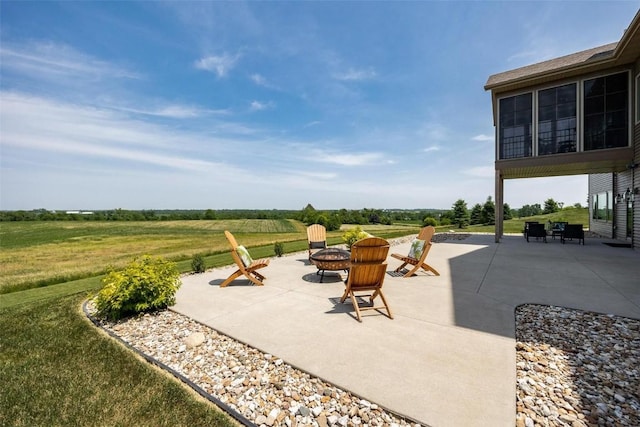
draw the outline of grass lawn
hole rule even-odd
[[[589,212],[588,208],[578,208],[570,207],[554,213],[513,219],[504,221],[504,233],[509,234],[518,234],[523,232],[525,221],[536,221],[543,223],[561,221],[567,222],[571,224],[583,224],[584,229],[589,229]],[[453,226],[443,227],[438,227],[438,231],[444,231],[448,229],[452,229],[459,232],[476,232],[495,233],[495,225],[473,225],[462,229],[454,229]]]
[[[62,425],[85,426],[236,426],[236,422],[171,376],[141,359],[131,351],[120,345],[92,324],[81,311],[80,306],[86,295],[81,294],[0,309],[0,376],[2,380],[2,391],[0,395],[0,426],[46,426]]]
[[[123,264],[144,253],[176,259],[179,271],[190,272],[192,254],[209,254],[204,257],[207,268],[232,264],[223,229],[231,230],[240,243],[250,248],[255,258],[274,256],[274,242],[283,241],[285,252],[303,251],[307,249],[306,228],[297,221],[284,223],[267,220],[243,221],[188,221],[141,223],[72,223],[60,222],[0,223],[0,264],[3,269],[4,290],[0,287],[0,373],[3,382],[0,397],[0,425],[23,426],[49,425],[100,426],[231,426],[237,423],[176,379],[149,364],[105,334],[86,319],[79,306],[89,293],[99,289],[105,266],[121,258]],[[366,231],[389,238],[416,233],[419,226],[364,226]],[[340,244],[343,231],[328,232],[328,244]],[[79,270],[74,264],[85,266]]]
[[[106,221],[94,222],[84,221],[74,222],[50,221],[0,222],[0,264],[2,271],[0,278],[0,294],[47,286],[105,274],[109,268],[122,268],[134,258],[146,254],[165,257],[189,267],[193,255],[200,254],[213,261],[207,266],[222,265],[218,258],[222,257],[227,265],[233,262],[229,254],[229,245],[223,233],[227,229],[234,234],[239,243],[249,248],[257,248],[254,257],[274,256],[273,245],[276,241],[284,243],[286,252],[306,248],[306,227],[302,222],[291,220],[203,220],[199,221],[169,221],[125,222]],[[374,225],[363,227],[368,231],[383,237],[390,237],[417,232],[418,226],[384,226]],[[342,231],[328,232],[328,239],[331,244],[341,243]]]

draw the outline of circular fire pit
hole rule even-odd
[[[342,270],[347,271],[350,267],[350,252],[342,249],[334,248],[329,248],[318,251],[310,256],[310,260],[318,269],[317,274],[321,273],[321,284],[323,280],[325,271],[337,271]]]

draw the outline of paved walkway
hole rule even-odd
[[[522,303],[547,304],[640,318],[640,252],[625,248],[611,248],[598,239],[587,239],[586,245],[549,239],[547,244],[533,240],[529,244],[520,236],[507,236],[497,245],[492,235],[473,235],[467,240],[435,243],[426,261],[442,274],[437,277],[422,273],[407,280],[391,273],[400,262],[390,257],[384,290],[394,315],[393,320],[375,311],[364,311],[362,324],[356,320],[351,305],[338,303],[345,286],[337,275],[328,271],[322,284],[314,266],[308,264],[306,252],[275,258],[263,272],[268,277],[263,287],[250,286],[248,280],[238,279],[226,289],[218,285],[234,270],[231,266],[184,278],[174,309],[243,342],[283,359],[288,363],[396,412],[432,426],[513,426],[515,421],[515,370],[514,309]],[[408,253],[409,243],[391,247],[390,253]]]

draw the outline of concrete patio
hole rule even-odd
[[[434,277],[425,273],[406,279],[392,272],[400,263],[389,256],[384,290],[394,315],[393,321],[377,311],[366,311],[360,324],[349,302],[339,303],[345,287],[337,273],[327,272],[323,284],[304,252],[271,259],[271,265],[261,271],[268,277],[264,286],[258,288],[242,277],[223,289],[218,285],[236,269],[231,266],[184,277],[174,310],[263,351],[281,358],[288,363],[393,411],[430,426],[513,426],[515,422],[515,394],[516,386],[514,309],[524,303],[556,305],[640,319],[640,253],[631,249],[611,247],[604,244],[607,240],[587,238],[585,247],[569,240],[565,245],[550,238],[547,244],[533,240],[529,243],[520,236],[506,236],[496,245],[493,235],[472,235],[464,240],[435,243],[426,261],[442,274]],[[407,254],[409,242],[391,247],[390,253]]]

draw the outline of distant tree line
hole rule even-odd
[[[382,224],[389,225],[395,222],[408,222],[412,223],[421,222],[427,217],[431,217],[445,211],[411,210],[386,210],[365,208],[361,210],[352,210],[342,209],[335,211],[318,211],[310,203],[294,218],[308,225],[316,223],[323,225],[330,231],[339,229],[342,224],[356,224],[360,225],[375,224]]]
[[[448,216],[449,224],[454,224],[459,228],[463,228],[469,225],[495,225],[495,204],[490,195],[484,204],[476,204],[469,210],[465,201],[460,199],[455,202]],[[560,211],[562,208],[562,203],[557,203],[553,198],[549,198],[544,203],[544,209],[540,204],[526,205],[519,209],[511,209],[507,203],[503,203],[503,219],[508,220],[516,217],[520,218],[553,213]],[[580,208],[581,204],[575,203],[574,208]],[[448,225],[441,221],[440,225]]]
[[[401,222],[416,223],[423,225],[455,225],[461,228],[471,225],[495,225],[495,204],[490,195],[483,205],[479,203],[468,209],[466,201],[460,199],[455,202],[450,210],[434,210],[376,209],[367,208],[359,210],[316,210],[310,203],[301,210],[248,210],[244,209],[220,210],[131,210],[119,209],[95,211],[50,211],[45,209],[8,211],[0,211],[0,221],[156,221],[189,220],[242,219],[296,219],[308,225],[315,223],[322,224],[329,230],[338,230],[342,224],[356,224],[360,225],[375,224],[389,224]],[[503,205],[505,220],[557,212],[563,207],[551,198],[544,201],[544,209],[540,204],[526,205],[519,209],[511,209],[507,203]],[[581,207],[578,202],[574,207]]]
[[[214,210],[210,209],[204,210],[130,210],[120,209],[96,211],[50,211],[43,209],[28,211],[0,211],[0,221],[156,221],[189,220],[238,219],[283,219],[292,218],[300,211],[274,210]]]

